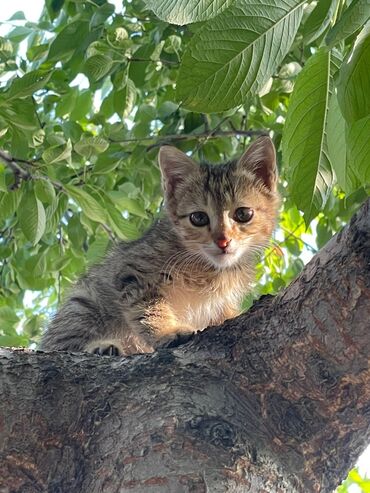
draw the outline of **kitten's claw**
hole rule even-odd
[[[96,347],[92,351],[92,353],[95,354],[102,356],[120,356],[121,354],[119,348],[111,344],[112,345]]]

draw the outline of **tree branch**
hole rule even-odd
[[[190,134],[177,134],[162,136],[152,136],[141,138],[133,138],[118,140],[109,140],[113,143],[123,143],[146,142],[156,140],[155,144],[148,145],[147,150],[151,150],[153,148],[173,142],[208,139],[220,138],[221,137],[244,136],[250,137],[268,135],[268,130],[232,130],[228,131],[216,130],[211,130],[206,132]]]
[[[26,170],[21,167],[17,162],[21,162],[21,160],[16,160],[9,155],[5,151],[0,150],[0,159],[10,168],[13,173],[14,177],[14,182],[9,189],[13,190],[17,189],[20,185],[22,180],[28,181],[31,177],[31,174]],[[30,161],[26,163],[31,164]],[[26,162],[23,159],[22,162]]]
[[[370,439],[370,330],[370,199],[344,230],[337,235],[313,259],[294,282],[276,297],[263,297],[248,313],[190,337],[186,344],[175,343],[150,355],[139,355],[126,358],[106,358],[87,354],[43,353],[0,350],[1,393],[0,410],[0,490],[17,492],[32,491],[61,491],[71,493],[116,493],[123,490],[138,493],[168,491],[216,492],[235,491],[278,493],[330,493],[346,474]]]

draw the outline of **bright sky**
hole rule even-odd
[[[0,23],[5,21],[11,17],[16,11],[23,11],[27,20],[30,21],[38,21],[44,5],[44,0],[0,0]],[[358,464],[361,473],[370,476],[370,445],[359,459]],[[121,11],[122,7],[122,0],[110,0],[108,1],[116,6],[116,11]],[[0,35],[4,35],[9,30],[9,26],[0,25]],[[351,493],[358,493],[360,490],[356,487],[351,488]]]

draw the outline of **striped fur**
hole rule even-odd
[[[120,244],[98,265],[89,270],[78,282],[52,321],[43,338],[41,349],[49,350],[87,351],[105,353],[108,347],[116,348],[118,353],[123,355],[153,351],[155,347],[178,334],[198,331],[209,325],[218,324],[238,314],[243,296],[247,294],[253,281],[256,253],[265,247],[269,240],[275,224],[279,200],[276,188],[277,177],[274,148],[270,139],[265,137],[257,140],[239,160],[221,165],[197,164],[179,150],[168,146],[161,148],[160,161],[165,199],[165,211],[140,240]],[[249,223],[239,223],[233,219],[237,207],[251,207],[255,214]],[[211,223],[200,228],[190,224],[189,215],[197,211],[206,212]],[[218,238],[226,238],[230,242],[225,252],[216,245]]]

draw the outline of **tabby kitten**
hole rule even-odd
[[[165,213],[139,240],[120,244],[98,265],[89,270],[78,282],[53,320],[43,339],[41,348],[47,350],[86,351],[106,355],[126,355],[136,353],[152,352],[157,346],[177,335],[194,332],[222,322],[239,314],[242,298],[247,293],[254,278],[255,254],[268,244],[275,223],[279,199],[276,188],[277,174],[274,145],[268,137],[261,137],[251,146],[239,160],[221,165],[197,164],[185,154],[173,147],[165,146],[160,149],[159,157],[165,201]]]

